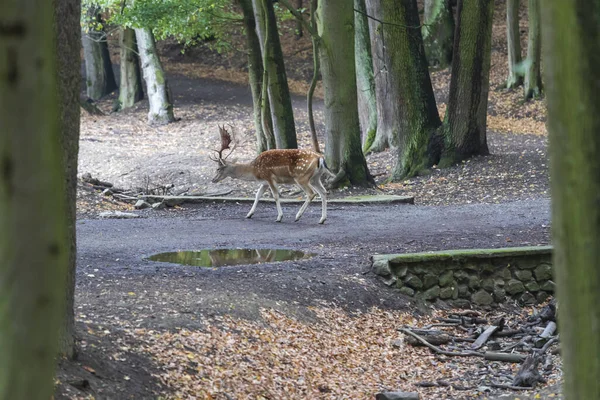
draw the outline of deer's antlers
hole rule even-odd
[[[214,161],[218,162],[223,163],[225,159],[230,156],[237,146],[237,142],[232,139],[232,134],[229,133],[225,127],[218,126],[219,128],[221,144],[221,150],[213,150],[218,154],[218,158],[209,157]],[[228,154],[224,157],[222,157],[222,152],[228,149],[230,150]],[[229,125],[231,130],[233,134],[233,126]],[[233,148],[230,147],[230,145],[233,141]]]

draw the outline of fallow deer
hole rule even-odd
[[[232,143],[231,135],[225,128],[219,126],[221,141],[221,150],[213,150],[218,154],[218,158],[210,158],[219,163],[216,174],[211,182],[216,183],[228,177],[249,181],[259,181],[261,185],[257,192],[253,206],[245,218],[251,218],[256,210],[257,205],[268,186],[276,203],[278,214],[276,222],[281,222],[283,214],[279,199],[279,194],[276,184],[296,184],[306,193],[306,200],[297,213],[295,221],[299,220],[318,192],[322,202],[322,214],[319,224],[323,224],[327,218],[327,208],[326,191],[320,180],[322,175],[327,172],[332,174],[327,168],[323,155],[309,150],[291,149],[276,149],[264,151],[249,163],[233,163],[225,160],[232,153],[236,146],[235,140],[233,149],[228,146]],[[222,155],[223,151],[229,149],[230,151],[224,158]]]

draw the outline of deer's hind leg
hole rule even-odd
[[[321,198],[322,204],[322,215],[319,224],[323,224],[327,218],[327,207],[326,190],[323,186],[320,180],[322,174],[317,174],[311,178],[309,184],[311,188],[318,193]]]
[[[258,203],[260,199],[263,195],[265,191],[268,186],[269,185],[265,183],[261,185],[261,186],[257,191],[255,200],[251,209],[247,215],[246,218],[251,218],[254,214]]]
[[[303,183],[296,181],[296,182],[302,189],[305,192],[306,196],[306,201],[301,207],[296,216],[296,217],[295,221],[297,222],[301,217],[309,205],[316,195],[314,191],[312,189],[309,184]]]

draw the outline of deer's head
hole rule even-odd
[[[220,138],[221,142],[221,146],[220,150],[212,150],[216,152],[219,157],[211,157],[212,160],[218,163],[216,174],[212,180],[213,183],[216,183],[220,181],[229,176],[228,173],[228,169],[229,164],[226,160],[232,153],[236,149],[237,143],[233,140],[231,135],[223,125],[223,127],[219,126]],[[230,149],[228,154],[224,158],[222,155],[223,151]],[[233,148],[230,148],[230,145],[233,141]]]

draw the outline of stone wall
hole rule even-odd
[[[489,305],[493,303],[500,303],[510,298],[517,300],[521,305],[529,305],[544,301],[553,293],[555,284],[552,279],[552,247],[527,247],[496,249],[466,250],[458,250],[409,254],[375,255],[371,258],[374,273],[385,278],[388,285],[399,288],[402,294],[430,301],[438,299],[454,302],[455,306],[466,306],[468,301],[478,305]]]

